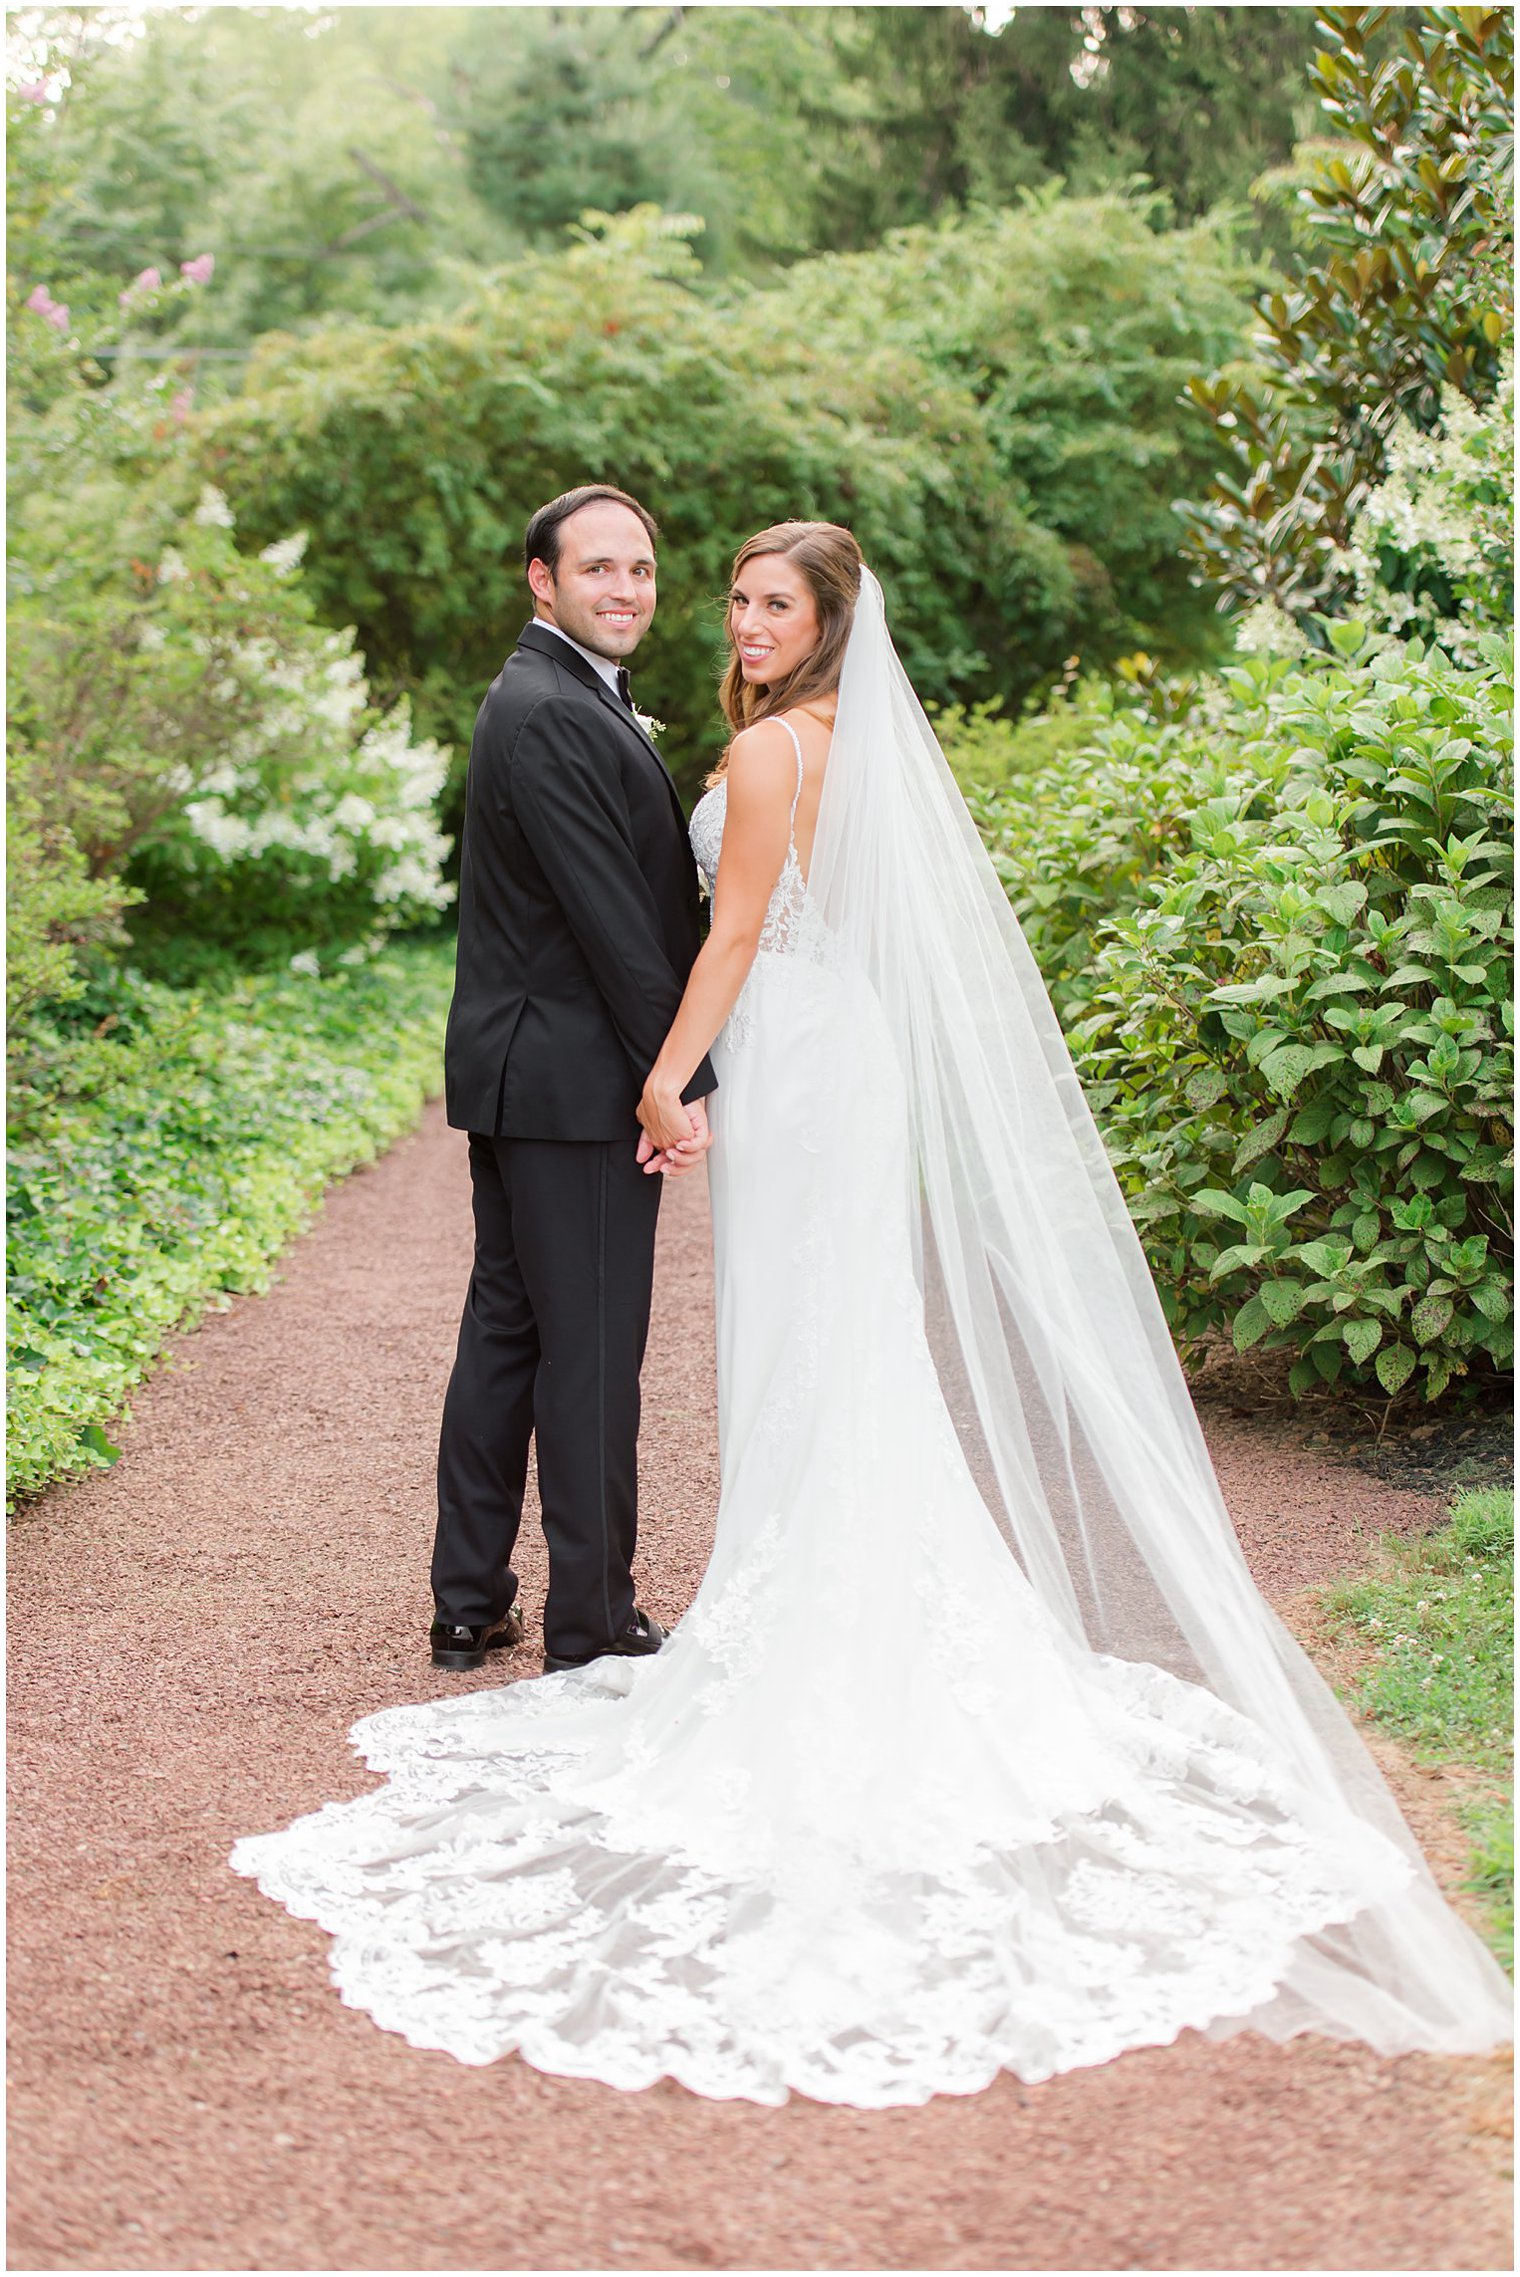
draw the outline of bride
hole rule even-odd
[[[710,1045],[718,1072],[711,1155],[723,1483],[711,1565],[662,1651],[365,1718],[352,1738],[386,1785],[235,1847],[235,1868],[329,1933],[340,1995],[413,2043],[482,2064],[516,2049],[536,2067],[638,2089],[667,2074],[704,2096],[888,2106],[979,2089],[1005,2068],[1030,2082],[1194,2029],[1360,2037],[1381,2051],[1486,2049],[1507,2037],[1508,1983],[1446,1904],[1351,1723],[1249,1580],[1141,1251],[1034,964],[889,639],[880,589],[845,529],[803,521],[761,532],[738,555],[731,601],[727,768],[692,817],[693,850],[714,887],[714,923],[640,1107],[648,1171],[675,1169],[692,1139],[678,1096]]]

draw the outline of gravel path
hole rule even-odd
[[[321,1933],[288,1917],[225,1867],[230,1842],[364,1784],[343,1734],[361,1712],[489,1680],[433,1672],[424,1651],[433,1440],[468,1264],[464,1144],[433,1109],[416,1136],[336,1191],[267,1298],[242,1300],[176,1345],[170,1366],[140,1395],[119,1465],[25,1512],[10,1552],[12,1726],[12,2268],[200,2269],[842,2268],[1479,2269],[1509,2267],[1501,2178],[1505,2067],[1500,2061],[1380,2060],[1353,2046],[1184,2039],[1027,2090],[1007,2076],[979,2096],[882,2114],[706,2103],[667,2083],[635,2096],[538,2074],[514,2059],[477,2071],[407,2047],[330,1994]],[[646,1399],[643,1601],[662,1617],[680,1614],[705,1559],[717,1479],[704,1194],[692,1182],[667,1194]],[[1379,1527],[1427,1528],[1440,1505],[1307,1454],[1279,1427],[1213,1413],[1207,1421],[1227,1494],[1262,1582],[1279,1599],[1349,1564]],[[1441,1860],[1439,1783],[1399,1774]],[[525,1598],[542,1603],[541,1545],[528,1528]]]

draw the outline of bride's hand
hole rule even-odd
[[[659,1079],[653,1072],[646,1082],[637,1112],[638,1120],[655,1149],[663,1155],[689,1146],[698,1133],[698,1125],[692,1113],[681,1101],[678,1088]]]

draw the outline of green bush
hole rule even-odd
[[[1152,803],[1171,858],[1143,882],[1132,910],[1098,926],[1084,1013],[1070,1035],[1176,1331],[1189,1342],[1229,1322],[1236,1346],[1291,1350],[1293,1389],[1342,1380],[1438,1397],[1455,1375],[1510,1359],[1512,1007],[1508,999],[1511,649],[1499,635],[1484,635],[1482,666],[1467,670],[1415,642],[1355,665],[1360,627],[1332,628],[1345,659],[1255,659],[1227,672],[1184,849],[1174,848],[1177,746],[1161,751],[1166,797]],[[1088,770],[1080,789],[1095,817],[1113,800],[1119,853],[1134,845],[1132,775]],[[1044,814],[1060,806],[1061,783],[1034,785]]]
[[[46,315],[12,301],[10,470],[9,653],[14,910],[24,972],[15,1010],[74,986],[71,950],[106,940],[109,919],[128,909],[140,960],[183,965],[210,943],[253,963],[374,938],[434,914],[450,897],[434,803],[447,760],[434,744],[414,741],[404,704],[383,715],[372,704],[351,634],[318,626],[299,569],[305,536],[282,531],[257,557],[237,548],[230,506],[191,459],[185,403],[164,377],[101,384],[103,373]],[[172,286],[129,286],[121,298],[161,301],[193,288],[182,279]]]
[[[1373,1651],[1372,1665],[1356,1690],[1356,1707],[1410,1741],[1424,1760],[1460,1762],[1492,1774],[1503,1791],[1475,1798],[1463,1808],[1473,1846],[1469,1884],[1485,1902],[1496,1948],[1509,1967],[1513,1956],[1513,1812],[1510,1791],[1513,1751],[1513,1493],[1503,1489],[1464,1494],[1453,1507],[1448,1526],[1416,1543],[1385,1537],[1380,1570],[1331,1586],[1320,1599],[1339,1628]]]
[[[117,1003],[114,1031],[89,1060],[70,1091],[22,1095],[31,1116],[12,1136],[7,1177],[10,1245],[8,1460],[11,1497],[31,1496],[51,1481],[114,1458],[106,1430],[172,1330],[233,1291],[265,1288],[273,1258],[305,1221],[327,1182],[375,1155],[411,1123],[438,1079],[443,1021],[453,974],[447,943],[394,946],[367,964],[330,973],[247,977],[217,991],[181,992],[117,975],[104,984]]]
[[[230,498],[251,543],[309,530],[307,581],[327,622],[353,626],[384,694],[414,693],[420,722],[463,750],[479,699],[529,612],[518,546],[531,509],[579,479],[609,479],[646,498],[663,531],[660,610],[637,662],[639,700],[668,724],[663,749],[690,786],[722,740],[714,693],[731,553],[758,526],[802,514],[851,525],[886,586],[904,659],[924,694],[945,702],[1021,701],[1058,675],[1071,653],[1216,643],[1214,615],[1175,563],[1174,490],[1203,479],[1215,448],[1173,400],[1185,371],[1231,342],[1240,301],[1233,257],[1217,231],[1159,231],[1148,208],[1117,197],[1035,207],[909,234],[882,252],[801,264],[773,289],[698,293],[691,222],[644,208],[490,274],[458,317],[389,331],[354,327],[265,341],[237,400],[205,419],[204,469]]]
[[[1325,44],[1309,74],[1334,137],[1306,145],[1298,165],[1262,189],[1292,197],[1301,251],[1289,275],[1257,300],[1253,363],[1192,378],[1187,392],[1212,424],[1232,462],[1201,503],[1181,506],[1189,554],[1223,606],[1246,609],[1267,598],[1303,622],[1352,598],[1343,551],[1368,485],[1383,480],[1388,440],[1401,416],[1423,432],[1434,427],[1451,390],[1486,403],[1498,383],[1500,352],[1513,323],[1513,10],[1499,7],[1322,8],[1316,27]],[[1390,18],[1398,26],[1395,52],[1383,53]]]
[[[1197,721],[1157,719],[1138,702],[1121,700],[1109,682],[1083,682],[1071,698],[1017,723],[984,716],[941,715],[947,751],[1059,1012],[1068,1029],[1088,1007],[1095,984],[1095,944],[1102,928],[1138,904],[1149,880],[1188,849],[1192,816],[1202,801],[1231,793],[1249,763],[1235,744],[1222,742]]]

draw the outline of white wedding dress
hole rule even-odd
[[[927,1343],[910,1236],[903,1078],[873,990],[839,960],[791,846],[771,903],[758,956],[717,1047],[712,1156],[722,1488],[714,1554],[696,1598],[661,1653],[372,1715],[353,1728],[354,1745],[387,1784],[235,1848],[235,1868],[333,1936],[332,1971],[343,1998],[414,2043],[482,2064],[515,2049],[538,2067],[637,2089],[666,2074],[707,2096],[892,2105],[979,2089],[1005,2067],[1030,2080],[1251,2014],[1277,1993],[1298,1943],[1398,1888],[1411,1867],[1386,1835],[1301,1793],[1264,1732],[1196,1683],[1076,1644],[1047,1612],[988,1512],[948,1413]],[[695,810],[692,843],[708,878],[716,874],[726,798],[721,784]]]

